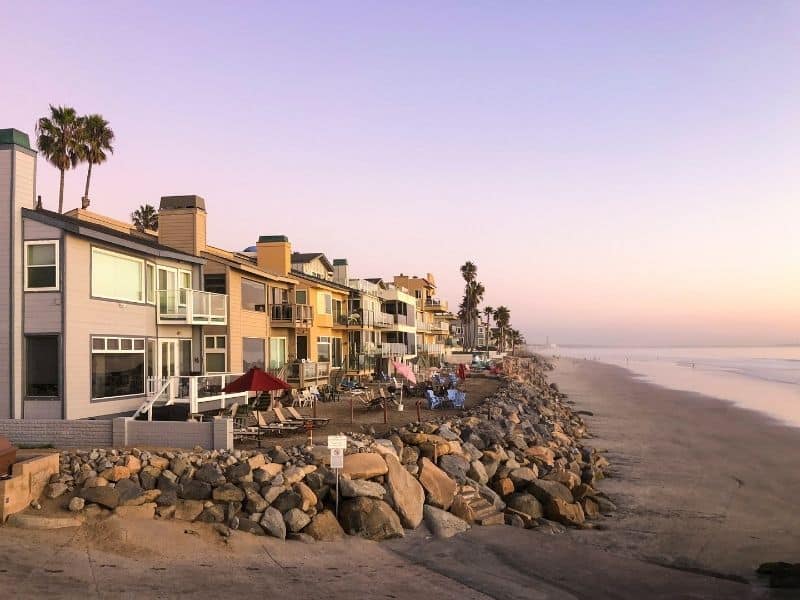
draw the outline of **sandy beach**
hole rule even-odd
[[[771,592],[755,580],[753,567],[767,560],[798,560],[800,520],[793,507],[800,492],[800,475],[794,465],[800,432],[717,400],[660,388],[638,381],[621,369],[597,363],[562,359],[552,377],[580,410],[595,413],[585,417],[594,439],[586,442],[608,450],[612,476],[599,485],[620,508],[615,516],[601,521],[602,529],[555,534],[505,527],[477,527],[451,540],[433,540],[423,527],[402,539],[378,544],[353,538],[333,543],[301,544],[237,533],[226,544],[208,525],[170,522],[131,522],[112,517],[100,527],[42,533],[5,527],[0,533],[0,555],[8,557],[0,569],[0,588],[15,598],[34,598],[44,593],[53,598],[147,597],[157,592],[164,598],[284,595],[300,598],[339,597],[534,598],[792,598],[792,593]]]

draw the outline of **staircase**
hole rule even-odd
[[[159,406],[166,406],[174,403],[174,398],[170,398],[168,391],[172,382],[171,378],[167,378],[167,379],[156,393],[146,399],[138,409],[136,410],[131,418],[135,420],[147,411],[148,416],[148,420],[152,420],[152,410],[156,402],[160,402]]]
[[[484,526],[504,524],[504,514],[500,511],[491,503],[481,496],[478,490],[471,485],[463,485],[458,493],[450,510],[454,514],[470,523]]]

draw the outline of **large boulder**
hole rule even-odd
[[[470,526],[467,522],[456,516],[446,511],[426,504],[424,507],[424,518],[426,525],[433,535],[438,538],[448,538],[468,530]]]
[[[568,489],[573,490],[578,487],[585,485],[581,483],[581,477],[571,471],[553,471],[543,478],[550,481],[556,481],[565,485]]]
[[[329,510],[324,510],[313,517],[310,524],[306,526],[302,532],[309,535],[318,541],[334,541],[343,538],[345,534],[341,526],[333,513]]]
[[[139,474],[141,485],[144,489],[155,489],[157,481],[161,473],[161,469],[148,465],[141,470]]]
[[[301,481],[294,484],[293,489],[296,493],[300,495],[302,500],[302,504],[301,509],[304,511],[308,511],[317,506],[318,498],[314,491],[307,485]]]
[[[238,483],[254,480],[251,473],[251,465],[247,462],[242,462],[235,464],[228,467],[225,472],[225,476],[229,482]]]
[[[98,504],[107,508],[112,509],[116,508],[119,504],[119,492],[114,488],[106,486],[101,487],[83,488],[80,493],[80,496],[87,502]]]
[[[545,506],[552,498],[557,498],[566,503],[573,503],[573,497],[569,489],[559,482],[546,480],[536,480],[529,483],[527,487],[527,491],[534,496]]]
[[[231,483],[227,483],[214,489],[212,493],[212,496],[215,501],[222,502],[242,502],[245,498],[245,494],[243,490]]]
[[[294,508],[284,513],[283,518],[289,532],[295,533],[299,532],[311,522],[311,518],[299,508]]]
[[[101,472],[100,476],[111,482],[116,482],[130,478],[131,474],[130,470],[126,467],[119,465],[108,468]]]
[[[565,525],[569,525],[578,526],[584,523],[585,517],[583,510],[580,504],[576,503],[569,503],[558,497],[554,497],[545,505],[547,518],[561,523]]]
[[[129,506],[137,506],[145,503],[146,499],[144,495],[144,491],[137,483],[130,479],[126,479],[117,483],[115,487],[119,495],[119,504]]]
[[[507,507],[526,516],[531,520],[539,518],[543,516],[543,508],[541,503],[533,495],[525,493],[515,493],[508,497],[507,502]]]
[[[439,468],[428,459],[423,457],[420,462],[419,481],[427,493],[427,502],[435,507],[447,510],[451,505],[458,489],[457,485],[444,471]]]
[[[386,474],[388,469],[386,463],[381,455],[376,453],[360,453],[345,455],[342,474],[347,476],[351,479],[368,479],[380,476]]]
[[[301,495],[291,490],[287,490],[279,495],[272,503],[272,505],[283,514],[294,508],[302,508],[303,504],[303,500]]]
[[[366,497],[359,497],[344,501],[340,509],[340,522],[345,532],[375,541],[404,536],[403,528],[399,518],[386,502]]]
[[[284,540],[286,537],[286,525],[282,514],[275,507],[269,507],[264,512],[260,524],[264,530],[268,535]]]
[[[439,457],[439,467],[453,479],[458,482],[463,484],[466,480],[467,472],[470,466],[468,461],[462,456],[455,454],[450,454]]]
[[[212,489],[211,485],[205,482],[196,480],[192,480],[179,487],[181,498],[195,500],[204,500],[212,498]]]
[[[270,504],[255,490],[249,488],[244,491],[247,499],[246,506],[248,513],[263,513]]]
[[[195,479],[209,484],[213,486],[216,485],[222,485],[226,481],[224,476],[215,463],[209,463],[205,463],[195,472],[194,477]]]
[[[533,468],[527,467],[521,467],[511,470],[508,476],[514,484],[516,489],[524,489],[527,484],[537,479],[538,475],[538,471],[535,466]]]
[[[196,500],[179,500],[175,505],[175,509],[173,517],[177,520],[188,521],[193,521],[204,511],[204,505],[202,501]]]
[[[542,446],[531,446],[525,450],[526,456],[542,464],[552,467],[554,464],[555,456],[552,449]]]
[[[416,529],[422,521],[425,492],[419,481],[405,469],[398,459],[391,455],[386,455],[385,459],[388,470],[386,478],[387,489],[392,499],[393,504],[403,526],[410,529]]]
[[[386,494],[386,489],[378,483],[371,481],[360,479],[353,480],[345,478],[341,478],[339,483],[341,496],[346,498],[363,497],[367,497],[379,499],[383,499]]]

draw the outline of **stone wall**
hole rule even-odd
[[[123,417],[111,420],[46,420],[42,419],[0,420],[0,436],[6,437],[17,446],[34,446],[49,445],[61,448],[84,448],[140,446],[182,448],[193,448],[197,446],[209,449],[233,449],[233,425],[231,419],[221,419],[208,422],[154,421],[134,421]]]

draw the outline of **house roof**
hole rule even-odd
[[[345,292],[349,294],[353,289],[344,285],[307,274],[295,269],[292,269],[291,274],[292,277],[314,283],[314,284],[336,290]]]
[[[0,144],[14,144],[30,150],[31,148],[28,134],[13,128],[6,129],[0,129]]]
[[[240,253],[231,252],[221,249],[215,247],[207,246],[205,251],[200,254],[206,257],[221,262],[231,267],[238,268],[251,274],[257,275],[286,283],[294,283],[294,278],[285,276],[258,267],[254,258]]]
[[[22,208],[22,216],[69,232],[80,236],[94,239],[155,256],[174,259],[197,264],[204,264],[205,260],[171,247],[166,246],[144,236],[127,234],[113,228],[44,209],[34,210]]]
[[[333,266],[323,253],[317,252],[307,253],[293,252],[291,255],[291,264],[306,264],[311,262],[316,259],[320,259],[320,260],[328,271],[334,271]]]

